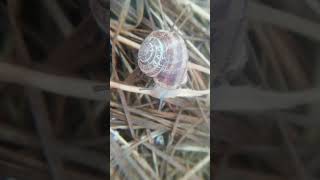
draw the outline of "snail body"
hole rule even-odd
[[[146,38],[143,42],[139,50],[138,55],[138,65],[142,72],[148,76],[153,78],[156,85],[156,89],[176,89],[187,82],[187,72],[188,52],[184,40],[175,32],[168,31],[162,30],[152,31]]]

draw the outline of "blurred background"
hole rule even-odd
[[[318,86],[319,80],[318,43],[320,39],[319,14],[319,1],[313,0],[215,0],[212,4],[211,46],[213,50],[211,61],[215,65],[211,78],[213,86],[213,110],[211,134],[212,142],[212,177],[216,179],[319,179],[319,126],[318,113],[319,91]],[[105,102],[105,92],[101,86],[107,81],[106,52],[107,32],[102,25],[96,22],[99,17],[90,13],[90,3],[86,0],[45,0],[41,1],[4,0],[0,2],[0,99],[0,175],[4,180],[13,177],[20,179],[61,179],[65,178],[90,179],[102,179],[108,174],[108,157],[105,153],[108,147],[106,133],[109,106]],[[107,4],[101,3],[108,10]]]
[[[106,104],[106,89],[108,69],[106,65],[106,43],[107,35],[104,30],[100,28],[91,14],[90,5],[87,0],[30,0],[26,1],[20,0],[0,0],[0,82],[0,179],[7,179],[11,178],[20,179],[104,179],[107,174],[108,156],[106,152],[108,148],[106,130],[108,126],[107,121],[109,115]]]
[[[213,113],[211,137],[213,142],[212,150],[213,156],[212,172],[215,179],[250,179],[254,180],[281,179],[319,179],[320,156],[319,151],[320,134],[319,127],[319,97],[320,92],[319,85],[319,65],[320,1],[314,0],[215,0],[210,13],[213,17],[211,47],[213,51],[214,74],[213,83]]]

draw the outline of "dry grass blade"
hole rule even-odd
[[[187,171],[186,170],[186,168],[178,162],[168,155],[163,152],[159,150],[155,147],[147,143],[143,143],[144,147],[145,146],[154,152],[163,159],[168,162],[179,170],[183,172]]]
[[[309,38],[314,39],[318,41],[320,41],[320,34],[318,33],[320,30],[320,24],[304,18],[296,16],[292,14],[275,9],[266,6],[261,4],[262,3],[251,2],[249,5],[250,15],[252,15],[248,17],[254,21],[259,21],[272,24],[287,29],[291,31],[296,32]]]
[[[203,18],[209,21],[210,21],[210,11],[209,13],[206,11],[201,7],[196,4],[192,1],[188,0],[177,0],[177,3],[180,4],[184,5],[185,6],[191,6],[192,10],[196,13],[198,14]]]
[[[137,16],[137,22],[135,27],[138,27],[142,21],[143,20],[144,12],[144,0],[136,0]]]
[[[128,12],[130,5],[131,0],[126,0],[123,4],[121,13],[119,19],[119,24],[116,30],[116,34],[115,37],[117,37],[121,30],[124,24],[125,24],[126,18],[128,14]]]
[[[125,113],[126,117],[132,137],[135,137],[135,134],[134,134],[132,121],[130,116],[130,112],[128,110],[127,104],[124,93],[123,92],[121,89],[116,90],[118,91],[122,105],[123,105],[123,109]],[[114,72],[116,72],[115,65],[116,60],[115,55],[115,49],[113,46],[112,51],[112,58],[113,62],[114,62],[112,67]],[[114,73],[114,76],[116,80],[119,80],[118,74],[116,73]],[[115,44],[114,42],[113,44]]]
[[[229,87],[221,86],[221,87],[214,89],[216,96],[216,102],[219,102],[213,105],[213,109],[219,111],[262,111],[278,109],[283,109],[292,108],[301,105],[314,103],[320,101],[320,97],[319,88],[314,88],[300,91],[292,92],[286,92],[288,93],[281,92],[269,91],[251,87],[247,86],[235,87]],[[262,99],[264,103],[260,103]]]
[[[48,92],[54,93],[67,96],[82,98],[100,101],[105,101],[105,92],[99,93],[95,92],[94,88],[98,86],[105,86],[105,83],[79,79],[59,76],[40,72],[31,70],[30,69],[2,62],[0,64],[0,78],[3,82],[12,83],[34,87],[44,90]]]
[[[210,154],[206,156],[206,158],[201,161],[195,166],[187,173],[186,174],[181,180],[187,180],[189,179],[198,171],[210,162]]]
[[[126,179],[139,179],[139,177],[136,171],[141,172],[140,167],[139,167],[135,164],[128,164],[133,161],[132,160],[130,156],[126,155],[118,144],[111,138],[110,141],[110,148],[111,168],[119,168],[120,171],[125,178],[126,176]]]

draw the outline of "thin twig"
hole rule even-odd
[[[143,94],[152,96],[156,98],[160,98],[160,96],[158,96],[152,93],[152,90],[144,90],[144,88],[142,87],[132,86],[119,83],[112,81],[110,81],[110,88],[120,89],[126,91],[130,92]],[[182,89],[177,89],[175,90],[170,90],[174,96],[172,97],[194,97],[198,96],[209,95],[210,94],[210,90],[200,90]]]

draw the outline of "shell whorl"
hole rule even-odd
[[[138,64],[142,72],[148,76],[153,77],[156,84],[162,87],[169,89],[173,89],[185,83],[187,79],[187,68],[188,54],[186,46],[183,39],[176,33],[167,31],[160,30],[158,31],[153,31],[144,41],[141,46],[139,50],[138,57]]]

